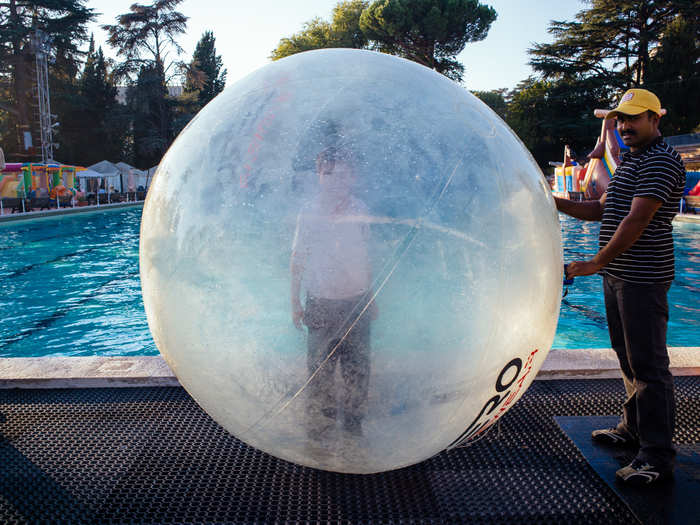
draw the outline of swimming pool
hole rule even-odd
[[[138,247],[141,207],[128,208],[0,224],[0,357],[116,355],[154,355],[158,353],[148,329],[141,295],[138,262]],[[668,338],[669,346],[700,346],[700,224],[674,223],[677,277],[670,291],[671,316]],[[558,328],[554,343],[554,348],[584,348],[609,347],[602,297],[602,279],[594,276],[575,280],[562,304]],[[597,251],[597,225],[562,217],[565,261],[589,257]]]

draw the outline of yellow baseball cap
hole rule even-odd
[[[637,115],[649,110],[653,111],[660,116],[662,115],[661,105],[657,96],[648,90],[635,88],[636,89],[629,89],[621,98],[618,106],[610,111],[605,117],[606,120],[614,117],[619,113],[627,115]]]

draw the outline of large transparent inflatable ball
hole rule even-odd
[[[143,295],[149,325],[158,348],[184,387],[212,418],[247,444],[291,462],[326,470],[353,473],[373,473],[410,465],[481,437],[521,397],[534,378],[553,341],[561,297],[562,257],[559,224],[548,186],[532,157],[508,126],[463,87],[414,62],[375,52],[336,49],[306,52],[271,63],[228,88],[203,109],[175,141],[158,168],[142,213],[140,256]]]

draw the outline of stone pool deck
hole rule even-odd
[[[179,382],[161,356],[113,357],[92,356],[88,357],[62,357],[0,358],[0,388],[74,388],[179,386]],[[615,354],[611,349],[552,349],[535,379],[541,380],[558,379],[608,379],[621,377]],[[674,347],[669,349],[672,373],[676,376],[700,376],[700,347]]]

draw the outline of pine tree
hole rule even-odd
[[[175,136],[173,112],[175,101],[168,96],[168,83],[178,72],[179,63],[174,60],[168,60],[169,52],[182,53],[182,48],[177,42],[177,37],[185,32],[188,18],[175,9],[184,0],[154,0],[150,5],[132,4],[129,12],[118,16],[118,24],[102,26],[109,34],[108,42],[124,58],[115,72],[122,78],[129,78],[136,73],[136,82],[131,86],[134,115],[134,148],[135,162],[141,167],[148,167],[158,163]]]
[[[185,93],[196,93],[198,110],[203,107],[225,88],[227,69],[222,69],[223,61],[221,56],[216,54],[215,39],[212,31],[206,31],[197,43],[192,60],[186,74]]]
[[[333,10],[332,20],[329,22],[317,17],[305,23],[301,31],[289,37],[281,39],[276,49],[272,51],[270,58],[275,60],[301,52],[314,49],[329,48],[351,48],[362,49],[370,45],[360,26],[360,18],[363,11],[370,5],[368,0],[345,0],[337,3]]]
[[[380,50],[401,56],[413,60],[439,72],[457,81],[462,81],[465,67],[454,58],[464,49],[467,43],[483,40],[487,35],[491,25],[498,15],[494,9],[475,0],[456,0],[449,2],[438,0],[376,0],[361,14],[360,26],[367,39],[375,41]]]
[[[576,98],[581,91],[591,94],[589,112],[596,107],[609,107],[621,92],[631,87],[644,87],[655,92],[670,112],[661,121],[662,132],[683,133],[694,130],[700,119],[698,112],[698,17],[700,13],[694,0],[586,0],[587,8],[577,14],[575,21],[552,21],[549,30],[555,38],[552,44],[537,44],[529,51],[532,57],[530,63],[541,75],[542,80],[569,88],[568,97]],[[555,114],[552,121],[561,123],[566,119],[566,114]]]
[[[166,125],[170,131],[172,124],[172,101],[167,99],[167,90],[162,80],[162,72],[156,64],[142,66],[135,84],[129,88],[128,103],[131,112],[134,149],[133,163],[138,167],[145,168],[158,164],[163,154],[172,140],[169,135],[162,133],[160,128],[163,117],[163,108],[165,104],[169,120]]]
[[[698,17],[689,19],[678,15],[666,28],[650,60],[649,73],[643,85],[657,94],[668,113],[661,120],[660,125],[662,133],[669,135],[700,131],[700,71],[697,66],[700,61],[700,30]]]
[[[96,53],[94,49],[88,55],[85,66],[79,81],[79,89],[84,105],[83,115],[85,128],[90,130],[89,134],[85,134],[84,140],[83,163],[90,164],[106,159],[117,162],[123,158],[123,146],[126,130],[123,121],[123,110],[116,101],[117,89],[114,80],[108,69],[101,46]]]
[[[348,0],[336,4],[331,23],[317,17],[306,23],[302,31],[282,40],[270,56],[273,60],[311,49],[338,47],[374,49],[411,59],[459,81],[463,78],[464,68],[455,58],[464,48],[467,43],[483,40],[497,16],[494,9],[475,0],[376,0],[372,2],[361,0]]]
[[[622,89],[642,85],[649,70],[651,50],[658,44],[665,29],[677,16],[697,17],[697,8],[692,0],[586,0],[590,7],[579,12],[575,21],[551,21],[549,31],[555,38],[553,43],[537,44],[529,51],[532,56],[530,64],[543,75],[556,78],[566,77],[570,78],[598,76],[612,86]]]
[[[0,134],[4,129],[3,148],[9,153],[15,155],[25,155],[22,136],[25,131],[36,132],[32,113],[33,97],[32,82],[34,63],[34,54],[30,44],[31,36],[37,28],[42,31],[50,38],[51,46],[50,75],[55,79],[74,79],[81,60],[80,48],[87,39],[86,24],[95,18],[94,10],[84,6],[87,0],[11,0],[0,3],[0,95]],[[58,112],[52,107],[53,113]],[[59,112],[59,121],[62,116]]]

